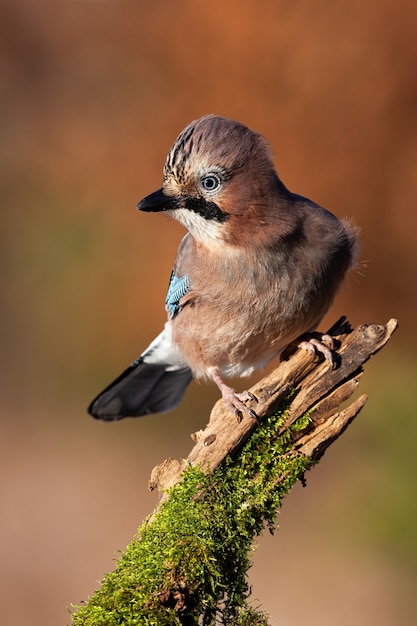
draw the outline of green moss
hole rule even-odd
[[[228,458],[224,464],[212,474],[205,476],[198,467],[191,467],[185,472],[181,483],[170,490],[169,499],[163,504],[150,524],[144,523],[118,562],[116,570],[105,577],[101,586],[84,606],[77,608],[73,618],[74,626],[164,625],[169,626],[178,624],[211,626],[215,624],[252,625],[267,625],[267,620],[263,613],[252,608],[248,601],[250,591],[246,576],[251,563],[254,537],[267,525],[272,532],[274,528],[276,512],[283,497],[312,464],[311,459],[289,452],[291,445],[291,431],[307,424],[304,417],[283,435],[277,435],[283,414],[277,414],[264,421],[234,458]]]

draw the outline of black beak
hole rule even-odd
[[[162,189],[160,189],[147,196],[139,202],[136,208],[139,210],[147,212],[156,212],[169,210],[177,207],[177,203],[175,198],[165,195]]]

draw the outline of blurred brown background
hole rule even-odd
[[[357,421],[309,476],[307,489],[297,488],[285,503],[279,518],[280,532],[261,538],[251,575],[254,596],[270,613],[273,626],[332,625],[383,626],[412,623],[416,608],[417,554],[416,519],[416,318],[417,8],[412,0],[314,0],[185,1],[140,0],[3,2],[0,6],[0,57],[1,311],[1,619],[7,626],[69,624],[68,605],[86,599],[157,501],[146,489],[151,468],[168,456],[184,457],[192,446],[188,434],[204,425],[218,392],[210,386],[193,384],[180,408],[168,415],[104,425],[87,417],[85,408],[93,396],[140,353],[163,325],[165,289],[182,229],[162,216],[139,214],[133,207],[145,195],[160,186],[163,162],[173,140],[188,122],[209,111],[238,119],[266,136],[272,145],[281,177],[290,188],[315,200],[340,216],[351,215],[362,228],[362,256],[366,269],[351,275],[326,322],[327,326],[344,312],[354,324],[399,317],[401,326],[390,345],[369,364],[360,389],[370,394],[370,401]]]

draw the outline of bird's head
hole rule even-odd
[[[273,166],[269,145],[263,137],[238,122],[214,115],[206,115],[188,125],[177,138],[169,153],[165,164],[162,188],[142,200],[138,205],[138,209],[151,212],[164,211],[184,225],[195,238],[202,243],[231,242],[235,239],[236,231],[252,227],[266,220],[269,210],[268,196],[280,190],[285,193],[285,188],[279,180]]]

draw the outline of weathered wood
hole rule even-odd
[[[261,420],[274,411],[285,401],[289,405],[285,421],[281,429],[281,433],[301,416],[309,412],[311,422],[308,428],[300,432],[298,441],[294,441],[294,450],[318,459],[329,445],[340,435],[359,412],[367,400],[363,395],[342,412],[337,412],[338,406],[349,398],[358,386],[364,363],[386,344],[397,327],[397,320],[391,319],[386,325],[366,324],[353,329],[344,316],[326,333],[333,337],[336,350],[336,367],[332,370],[328,363],[305,350],[299,349],[286,360],[282,361],[276,369],[248,390],[257,398],[258,402],[250,404]],[[206,428],[193,436],[196,442],[187,459],[182,461],[168,459],[153,470],[149,486],[164,491],[179,481],[183,470],[187,465],[199,465],[205,472],[214,471],[228,455],[235,453],[258,424],[247,415],[238,423],[220,399],[213,408]]]
[[[330,331],[337,348],[336,367],[332,370],[327,362],[313,360],[315,356],[304,350],[298,350],[250,390],[259,401],[253,407],[261,420],[272,417],[260,425],[248,416],[239,423],[220,401],[215,404],[206,428],[195,435],[195,444],[186,461],[167,459],[153,471],[150,486],[164,491],[161,502],[146,521],[119,560],[116,570],[105,576],[100,587],[84,606],[78,608],[72,623],[84,626],[115,623],[178,624],[215,623],[268,624],[266,616],[248,602],[247,572],[252,560],[252,542],[265,526],[273,527],[277,510],[291,489],[317,461],[353,420],[365,404],[367,397],[362,395],[344,409],[338,409],[357,388],[366,361],[386,344],[397,326],[396,320],[390,320],[386,326],[362,325],[353,330],[343,318]],[[219,467],[228,455],[235,455],[231,462]],[[238,455],[240,446],[247,439],[243,453]],[[209,473],[219,468],[215,477]],[[197,466],[184,473],[190,465]]]

